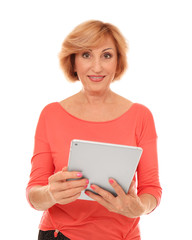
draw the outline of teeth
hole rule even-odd
[[[103,77],[104,76],[100,77],[94,77],[90,76],[90,78],[95,79],[102,79]]]
[[[105,76],[90,76],[92,75],[88,76],[89,77],[91,81],[99,82],[103,80]]]

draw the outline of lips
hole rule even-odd
[[[94,82],[99,82],[103,80],[105,76],[103,75],[88,75],[89,79]]]

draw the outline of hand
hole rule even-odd
[[[140,199],[137,195],[136,190],[135,183],[133,180],[127,194],[124,191],[118,183],[113,179],[109,179],[109,182],[114,189],[117,195],[117,197],[113,196],[111,193],[103,189],[96,185],[91,185],[91,188],[100,195],[97,195],[89,191],[84,192],[90,197],[106,208],[111,212],[113,212],[126,216],[130,218],[135,218],[140,216],[145,212],[145,208]]]
[[[74,201],[80,196],[81,192],[82,191],[86,188],[88,183],[88,179],[81,179],[82,177],[82,173],[78,172],[71,172],[67,171],[67,167],[66,167],[61,171],[56,173],[50,177],[49,178],[48,191],[54,204],[58,203],[59,204],[65,204],[70,203]],[[67,181],[67,179],[79,179],[77,180],[71,180]]]

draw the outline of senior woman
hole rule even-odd
[[[44,211],[40,225],[39,240],[52,239],[95,240],[140,239],[139,222],[140,216],[152,212],[160,202],[162,190],[159,183],[156,141],[157,137],[153,117],[150,111],[144,106],[124,98],[113,92],[110,88],[111,83],[120,78],[127,68],[126,54],[127,48],[126,41],[118,29],[114,25],[97,21],[88,21],[77,26],[64,40],[59,57],[61,66],[70,82],[80,81],[82,85],[82,90],[76,94],[62,101],[48,104],[42,111],[36,128],[34,153],[32,160],[32,168],[27,190],[27,196],[30,203],[35,209]],[[85,190],[90,179],[84,179],[81,172],[71,172],[67,170],[70,144],[73,139],[78,139],[143,147],[143,153],[134,178],[128,193],[124,192],[115,179],[110,179],[109,182],[117,194],[116,198],[110,193],[96,185],[90,186],[97,194]],[[95,201],[82,200],[78,199],[82,191]],[[136,174],[137,176],[137,190],[136,187]],[[67,179],[78,179],[71,181]]]

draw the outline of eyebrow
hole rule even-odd
[[[113,48],[108,48],[106,50],[105,48],[102,52],[106,51]]]
[[[107,48],[101,51],[104,52],[111,49],[113,50],[113,48]],[[89,49],[89,51],[92,51],[92,49]]]

